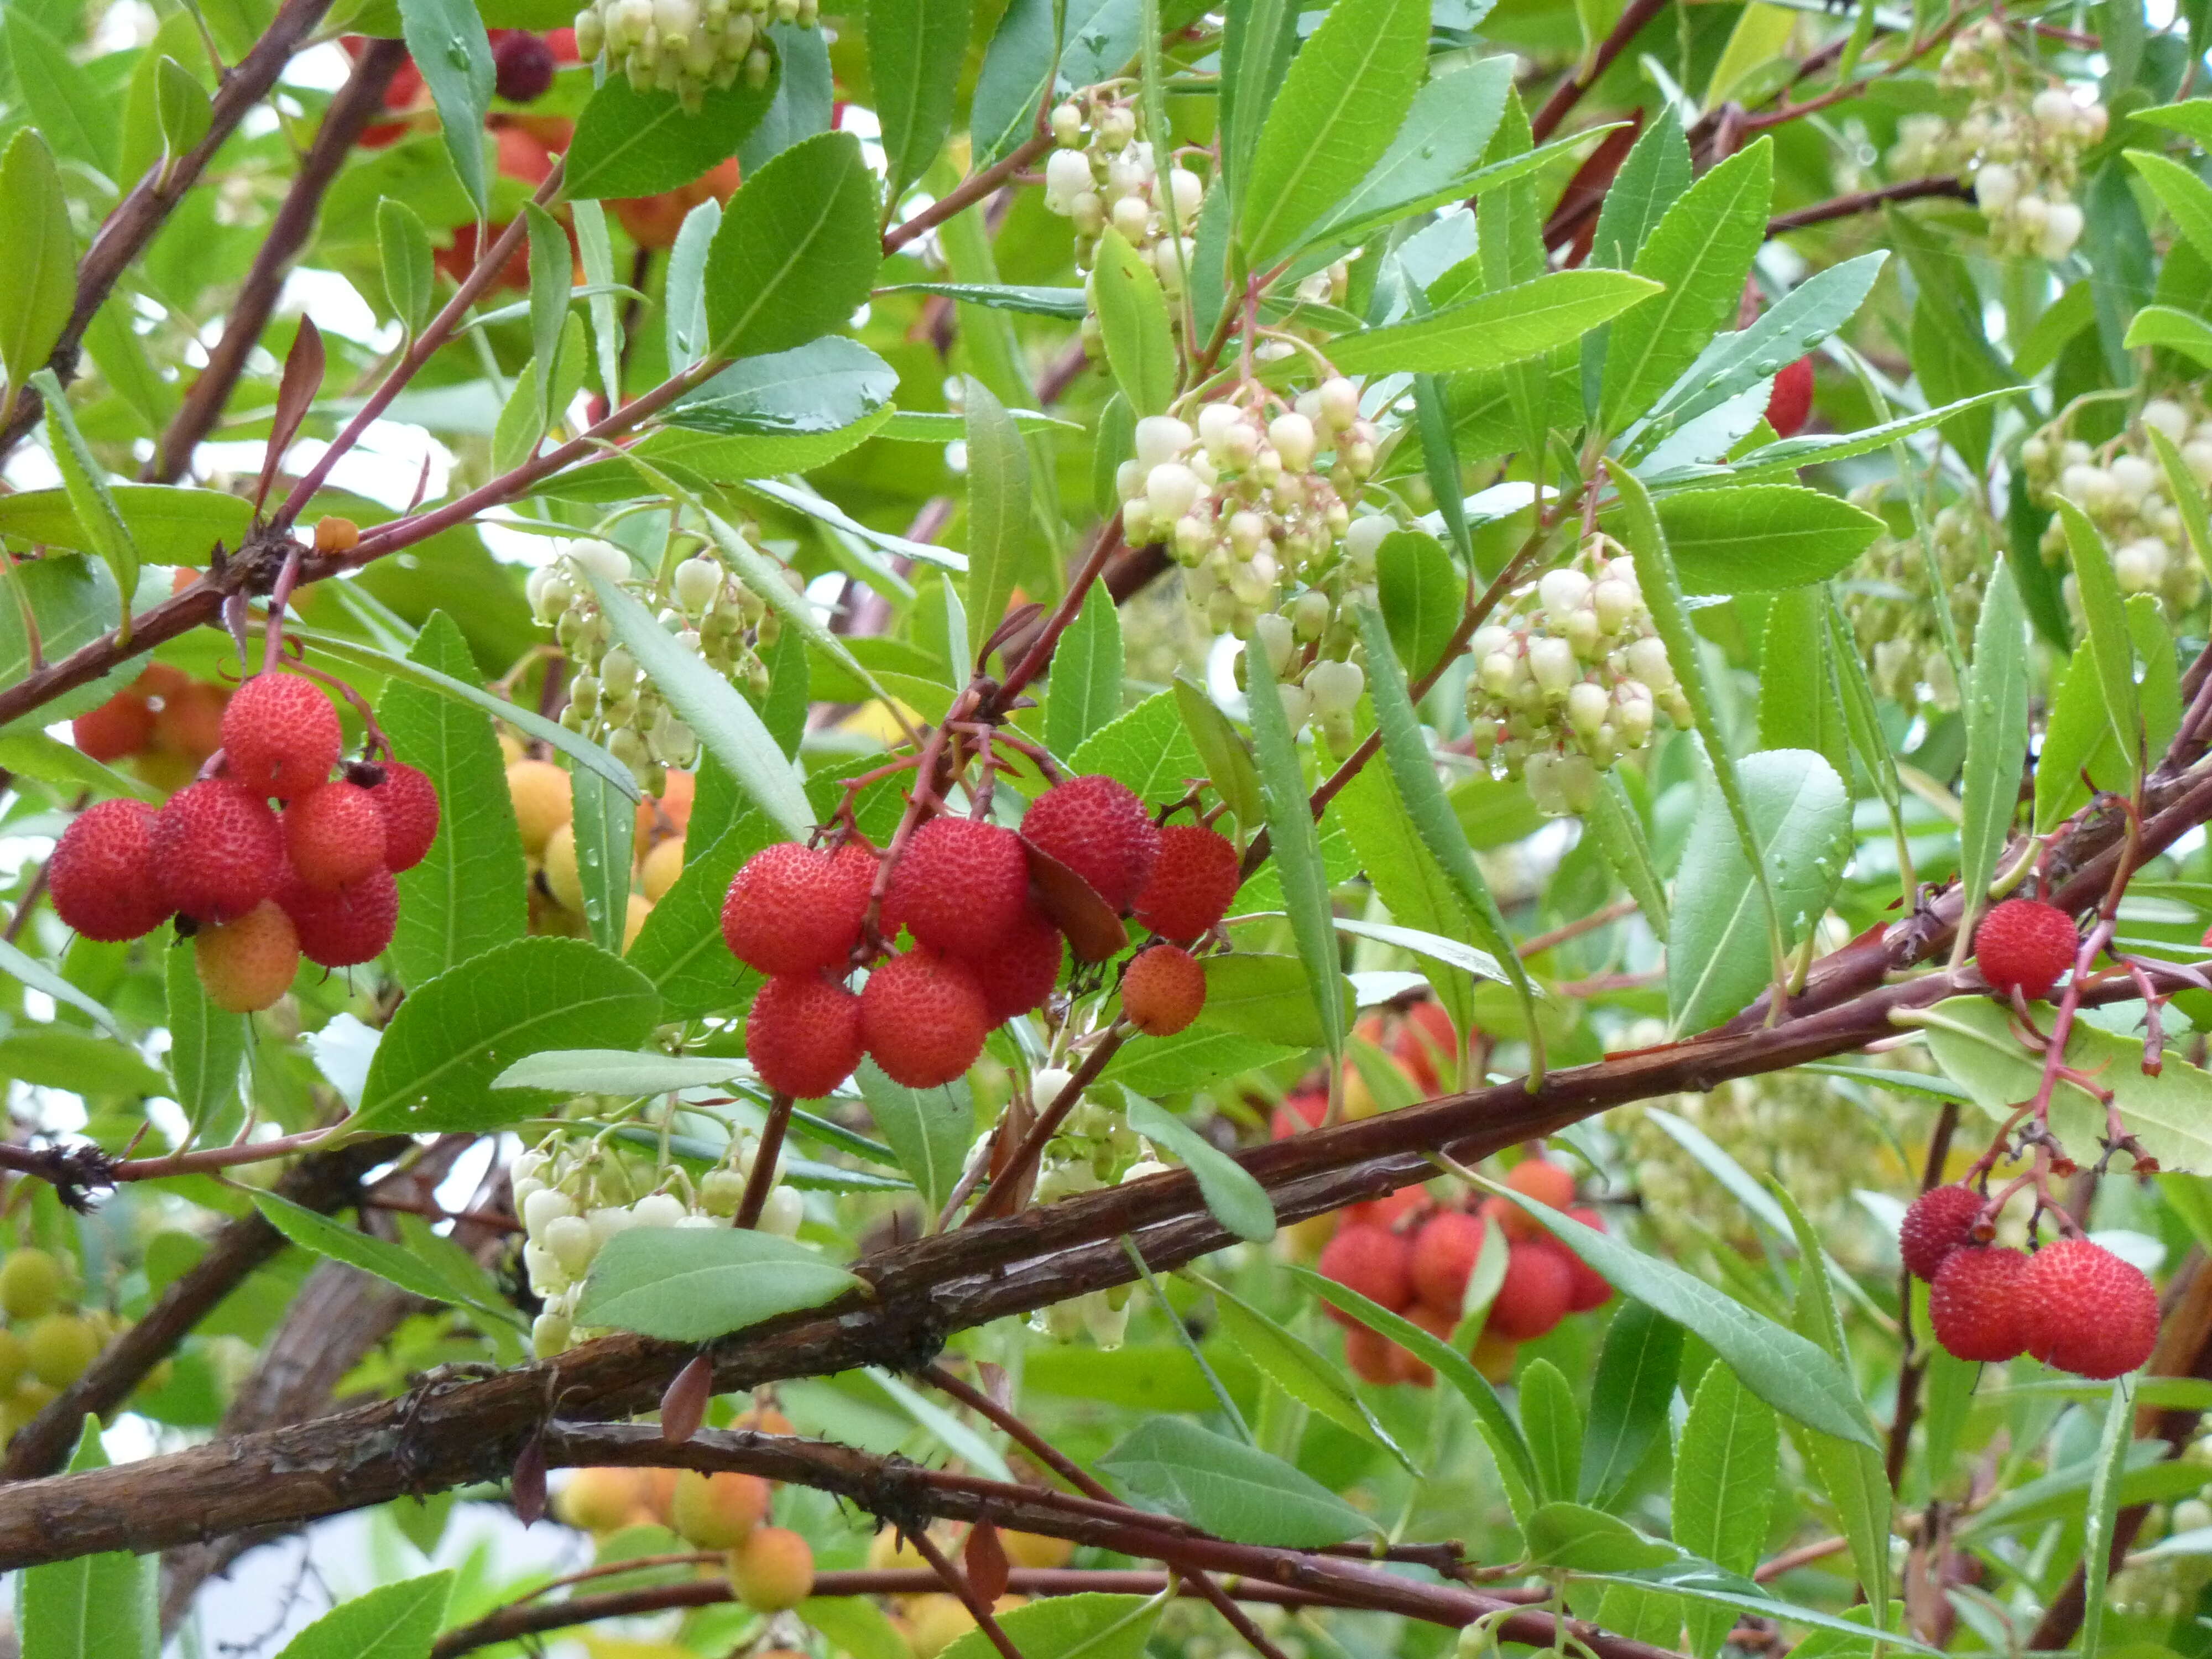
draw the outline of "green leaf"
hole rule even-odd
[[[887,285],[876,291],[882,294],[919,293],[944,296],[988,308],[1077,322],[1087,314],[1091,307],[1084,287],[1054,287],[1028,285],[918,282]]]
[[[1237,951],[1206,957],[1202,962],[1206,978],[1206,1003],[1199,1018],[1205,1024],[1268,1040],[1310,1046],[1323,1042],[1327,1033],[1315,1011],[1316,993],[1302,957],[1255,951]],[[1345,1012],[1340,1016],[1348,1024],[1351,989],[1340,973],[1334,976]]]
[[[1342,825],[1354,848],[1360,867],[1395,921],[1391,927],[1377,931],[1377,924],[1337,920],[1340,931],[1419,947],[1433,962],[1446,960],[1427,940],[1463,941],[1475,931],[1455,886],[1422,840],[1386,767],[1364,767],[1331,805],[1331,816]],[[1474,987],[1470,973],[1486,973],[1504,981],[1505,970],[1494,957],[1467,945],[1464,957],[1453,966],[1428,970],[1431,981],[1456,1030],[1464,1030],[1474,1024]]]
[[[2157,346],[2179,351],[2199,364],[2212,368],[2212,325],[2194,314],[2169,306],[2150,305],[2136,312],[2122,341],[2130,349]]]
[[[1538,1468],[1538,1492],[1551,1508],[1576,1491],[1579,1484],[1583,1425],[1573,1391],[1557,1366],[1540,1357],[1523,1367],[1519,1381],[1519,1414]],[[1534,1538],[1535,1522],[1528,1523],[1532,1553],[1541,1548]]]
[[[1328,1358],[1280,1323],[1222,1285],[1190,1271],[1187,1276],[1213,1293],[1224,1337],[1286,1395],[1352,1434],[1390,1454],[1410,1474],[1419,1474],[1413,1463],[1356,1394],[1341,1365]]]
[[[2129,149],[2124,155],[2172,217],[2183,235],[2208,259],[2212,259],[2212,188],[2187,167],[2163,155],[2144,150]]]
[[[609,76],[579,114],[563,175],[563,193],[573,198],[610,198],[655,195],[689,185],[734,155],[766,115],[781,82],[781,61],[767,84],[755,88],[741,76],[728,88],[708,88],[697,113],[685,111],[673,91],[637,91],[621,73]]]
[[[398,1243],[369,1236],[321,1213],[271,1193],[254,1193],[252,1200],[270,1225],[291,1242],[316,1255],[359,1268],[409,1292],[437,1303],[472,1306],[507,1323],[519,1323],[514,1309],[479,1298],[471,1287],[453,1283],[429,1261]]]
[[[2147,428],[2147,434],[2159,455],[2171,495],[2180,514],[2188,539],[2201,564],[2212,570],[2212,509],[2209,509],[2204,490],[2187,467],[2172,441],[2155,428]]]
[[[1437,373],[1496,368],[1548,353],[1620,315],[1660,291],[1658,285],[1638,276],[1599,269],[1554,272],[1439,309],[1425,317],[1341,337],[1330,344],[1331,357],[1346,374]]]
[[[445,1615],[455,1575],[448,1570],[380,1587],[332,1608],[289,1642],[277,1659],[428,1659]]]
[[[969,8],[922,0],[867,0],[866,31],[872,94],[889,173],[887,197],[893,208],[930,165],[950,132],[962,64],[967,50],[972,18]]]
[[[942,1087],[918,1091],[894,1082],[870,1059],[859,1067],[858,1081],[878,1132],[896,1154],[898,1164],[921,1193],[929,1220],[941,1211],[958,1181],[976,1133],[972,1094],[964,1078]]]
[[[1650,1539],[1620,1519],[1572,1502],[1551,1502],[1540,1506],[1524,1528],[1531,1560],[1538,1564],[1592,1572],[1625,1571],[1675,1561],[1680,1553],[1668,1545]],[[1540,1359],[1529,1368],[1542,1365],[1555,1377],[1559,1374]]]
[[[817,1307],[866,1285],[862,1280],[805,1245],[759,1231],[714,1228],[632,1229],[607,1241],[592,1263],[575,1314],[578,1324],[612,1327],[670,1342],[708,1342],[787,1313]]]
[[[376,223],[381,274],[387,305],[410,337],[419,333],[431,314],[435,278],[433,252],[426,226],[414,210],[404,202],[386,196],[378,203]]]
[[[1681,1339],[1680,1328],[1641,1304],[1627,1303],[1609,1325],[1591,1392],[1589,1422],[1583,1447],[1578,1498],[1608,1511],[1618,1507],[1647,1455],[1665,1433],[1678,1373]]]
[[[1756,1566],[1767,1534],[1769,1512],[1778,1479],[1779,1430],[1772,1408],[1747,1391],[1727,1364],[1708,1364],[1694,1394],[1676,1450],[1670,1515],[1672,1534],[1678,1545],[1731,1572],[1747,1576]],[[1735,1620],[1729,1612],[1703,1605],[1689,1613],[1690,1646],[1700,1659],[1716,1659]]]
[[[1178,377],[1176,356],[1164,293],[1152,267],[1109,225],[1099,239],[1090,283],[1096,301],[1099,328],[1112,375],[1138,417],[1164,414],[1175,397]]]
[[[352,1127],[392,1130],[485,1129],[508,1123],[524,1113],[494,1094],[491,1082],[520,1056],[557,1046],[635,1047],[651,1032],[659,1005],[650,982],[638,970],[581,939],[523,938],[470,959],[422,985],[404,1001],[378,1044]]]
[[[212,125],[212,100],[197,77],[173,58],[164,55],[159,58],[156,69],[155,97],[157,118],[169,157],[179,158],[200,144]]]
[[[728,204],[709,252],[706,281],[712,356],[741,357],[787,349],[841,327],[867,298],[880,258],[875,181],[852,134],[828,133],[802,140],[780,153],[746,180]]]
[[[121,598],[118,631],[124,643],[129,641],[131,599],[136,589],[141,555],[109,488],[102,471],[79,430],[65,393],[52,370],[42,368],[33,372],[27,383],[40,391],[45,404],[48,442],[74,513],[95,551],[111,571]]]
[[[1767,915],[1742,842],[1731,831],[1733,817],[1718,788],[1702,791],[1677,878],[1667,951],[1668,1003],[1675,1030],[1705,1030],[1740,1012],[1759,994],[1771,968]],[[1823,757],[1808,750],[1784,750],[1754,752],[1740,764],[1741,785],[1755,845],[1771,873],[1785,946],[1801,940],[1822,913],[1851,854],[1850,804],[1844,782]]]
[[[828,1639],[836,1648],[856,1659],[910,1659],[911,1650],[900,1630],[872,1598],[837,1595],[810,1597],[792,1610],[795,1616]]]
[[[69,321],[76,300],[76,248],[60,174],[45,139],[35,126],[19,129],[0,157],[0,290],[9,296],[3,313],[0,313],[0,372],[4,372],[9,393],[3,407],[11,409],[31,374],[45,363]]]
[[[1240,827],[1248,831],[1258,828],[1265,813],[1256,766],[1244,738],[1203,689],[1177,672],[1171,690],[1176,708],[1204,773]]]
[[[1968,908],[1960,924],[1961,933],[1970,933],[1972,919],[1978,915],[2018,807],[2021,780],[2028,743],[2029,663],[2026,618],[2007,559],[2001,557],[1986,588],[1977,629],[1965,710],[1966,743],[1960,853],[1961,884]]]
[[[1028,556],[1031,507],[1029,464],[1024,442],[1005,408],[980,380],[969,375],[964,382],[967,442],[969,563],[966,611],[978,636],[975,665],[981,667],[981,645],[999,626]],[[963,681],[969,665],[965,661],[951,665]]]
[[[104,177],[113,173],[119,128],[114,100],[104,95],[85,69],[75,62],[66,46],[36,20],[34,8],[13,4],[6,9],[4,37],[21,110],[62,159],[81,162]]]
[[[792,349],[738,361],[673,404],[665,418],[670,425],[728,435],[772,435],[836,432],[852,426],[888,405],[897,387],[897,374],[876,354],[848,337],[830,335]]]
[[[246,1018],[216,1008],[207,999],[197,972],[193,951],[176,947],[163,953],[167,1024],[172,1041],[165,1059],[175,1098],[192,1127],[196,1137],[209,1134],[214,1126],[228,1122],[239,1098],[240,1069],[246,1051]]]
[[[159,1577],[157,1555],[111,1551],[30,1567],[18,1578],[15,1621],[24,1659],[157,1659],[161,1644],[156,1604]],[[109,1467],[96,1418],[87,1417],[68,1470],[76,1473]]]
[[[1055,87],[1074,89],[1112,79],[1127,64],[1138,45],[1139,8],[1126,0],[1012,0],[989,45],[975,87],[969,124],[974,166],[980,168],[1000,159],[1030,136],[1043,99],[1055,94]],[[1055,21],[1064,14],[1064,29],[1055,30]]]
[[[1845,1653],[1889,1649],[1929,1656],[1941,1651],[1893,1632],[1876,1638],[1863,1625],[1850,1619],[1810,1609],[1770,1597],[1757,1583],[1736,1575],[1717,1571],[1710,1563],[1682,1559],[1671,1565],[1620,1572],[1588,1572],[1581,1575],[1586,1581],[1661,1589],[1736,1613],[1841,1633],[1855,1640],[1840,1650]],[[1863,1617],[1866,1608],[1853,1608],[1852,1612]]]
[[[1374,1530],[1373,1522],[1292,1465],[1269,1454],[1177,1418],[1153,1416],[1121,1440],[1096,1463],[1099,1471],[1113,1478],[1136,1506],[1175,1516],[1234,1542],[1307,1549],[1337,1543]]]
[[[561,352],[562,327],[568,316],[574,256],[564,228],[546,210],[533,202],[525,204],[524,215],[527,228],[529,295],[528,304],[533,351],[532,362],[537,394],[537,432],[542,434],[561,410],[552,402],[555,377]]]
[[[1282,1061],[1300,1053],[1297,1048],[1195,1024],[1174,1036],[1161,1038],[1138,1036],[1125,1043],[1101,1074],[1100,1082],[1122,1083],[1148,1097],[1185,1093],[1234,1075]]]
[[[1275,1212],[1264,1188],[1243,1166],[1181,1119],[1125,1086],[1122,1090],[1127,1127],[1183,1162],[1194,1176],[1210,1212],[1232,1234],[1250,1243],[1265,1243],[1274,1238],[1277,1230]]]
[[[1795,587],[1825,580],[1847,568],[1884,530],[1883,521],[1839,497],[1795,485],[1753,484],[1729,488],[1687,489],[1662,498],[1656,508],[1686,594],[1727,594]]]
[[[510,1065],[492,1081],[493,1089],[525,1089],[638,1097],[722,1084],[745,1073],[745,1064],[738,1059],[618,1049],[555,1049],[533,1054]]]
[[[611,954],[622,955],[628,915],[636,814],[633,804],[592,771],[580,770],[572,773],[573,831],[586,920],[593,942]]]
[[[1643,1255],[1609,1235],[1478,1176],[1483,1187],[1516,1204],[1622,1292],[1698,1334],[1735,1370],[1746,1387],[1788,1417],[1838,1438],[1874,1444],[1854,1382],[1832,1357],[1794,1331],[1749,1310],[1713,1285],[1666,1261]]]
[[[2185,134],[2205,148],[2212,149],[2212,110],[2202,98],[2133,111],[2130,118]]]
[[[1850,774],[1844,714],[1828,644],[1827,600],[1824,588],[1810,585],[1778,592],[1771,605],[1759,660],[1758,718],[1759,746],[1765,749],[1803,748],[1820,753],[1848,783]]]
[[[1249,266],[1261,269],[1296,250],[1303,234],[1349,195],[1382,157],[1410,109],[1425,67],[1429,19],[1427,0],[1338,0],[1293,59],[1279,93],[1267,106],[1238,199],[1237,240]]]
[[[2080,1633],[2081,1654],[2090,1659],[2098,1653],[2108,1600],[2106,1594],[2112,1542],[2120,1498],[2121,1474],[2134,1437],[2135,1405],[2133,1376],[2124,1376],[2113,1382],[2089,1493],[2082,1549],[2083,1611]]]
[[[1376,552],[1378,601],[1395,655],[1419,677],[1435,668],[1455,634],[1467,607],[1467,584],[1450,556],[1434,538],[1417,531],[1394,531],[1385,536]]]
[[[2056,503],[2074,565],[2092,653],[2104,691],[2105,708],[2129,777],[2132,780],[2147,763],[2144,732],[2133,673],[2132,647],[2124,610],[2108,550],[2096,526],[2075,504],[2062,496]]]
[[[662,1000],[662,1018],[672,1019],[735,1012],[750,997],[739,988],[745,972],[732,959],[720,929],[719,915],[729,882],[748,857],[782,838],[757,808],[744,812],[726,833],[702,842],[705,826],[695,829],[687,847],[684,867],[675,885],[661,896],[624,959],[647,977]]]
[[[1509,53],[1455,68],[1440,58],[1431,78],[1419,87],[1395,136],[1380,159],[1308,232],[1308,242],[1350,242],[1389,222],[1474,194],[1486,151],[1504,113],[1516,63]]]
[[[486,27],[473,0],[398,0],[404,37],[411,59],[419,69],[438,112],[446,147],[461,183],[482,218],[489,205],[489,180],[485,167],[484,124],[495,84],[495,70]]]
[[[32,957],[14,944],[0,938],[0,969],[21,983],[82,1012],[119,1040],[125,1035],[114,1015],[97,1000],[44,963]]]
[[[1165,1604],[1159,1598],[1091,1592],[1034,1601],[996,1615],[1002,1631],[1024,1659],[1140,1659]],[[998,1650],[981,1629],[969,1630],[945,1649],[939,1659],[996,1659]],[[910,1651],[902,1638],[899,1651]]]
[[[1120,714],[1122,699],[1123,645],[1118,611],[1103,582],[1092,583],[1076,617],[1063,633],[1054,650],[1046,690],[1044,737],[1048,750],[1063,756],[1073,754],[1085,738]]]
[[[1616,432],[1651,406],[1735,313],[1753,258],[1765,237],[1771,197],[1772,145],[1764,137],[1711,168],[1670,206],[1635,258],[1634,272],[1664,286],[1665,296],[1613,325],[1608,338],[1600,408],[1603,427]]]
[[[391,955],[402,983],[412,989],[489,950],[524,936],[527,925],[527,880],[520,839],[505,781],[503,759],[488,715],[430,689],[395,678],[388,682],[378,705],[378,718],[399,760],[424,772],[437,792],[440,805],[439,830],[422,861],[396,877],[401,902]],[[442,611],[433,611],[409,653],[410,660],[460,684],[475,684],[474,659],[457,623]]]
[[[1668,211],[1692,185],[1692,160],[1677,107],[1669,101],[1638,138],[1603,197],[1589,262],[1599,267],[1625,269],[1632,264]]]
[[[708,750],[714,753],[750,799],[759,805],[789,840],[805,841],[812,830],[813,815],[794,770],[749,702],[723,678],[678,643],[627,589],[592,573],[589,580],[615,637],[634,653],[642,671]]]
[[[1248,189],[1247,177],[1263,125],[1285,77],[1297,45],[1300,6],[1296,0],[1230,0],[1223,8],[1219,132],[1224,204],[1232,207],[1243,199]]]
[[[1328,881],[1296,744],[1266,651],[1250,647],[1243,653],[1248,672],[1248,701],[1269,836],[1270,854],[1279,872],[1297,951],[1305,968],[1325,1048],[1334,1060],[1343,1054],[1347,1023],[1336,989],[1340,975],[1338,949],[1331,924]]]
[[[236,548],[252,520],[252,505],[239,496],[211,489],[127,483],[108,485],[107,494],[128,526],[143,559],[149,563],[204,566],[216,541]],[[97,552],[93,530],[80,517],[67,489],[48,489],[0,496],[0,537]]]

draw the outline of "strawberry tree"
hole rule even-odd
[[[24,1659],[569,1652],[763,1659],[1380,1659],[1536,1649],[1596,1659],[2212,1650],[2212,139],[2204,6],[2032,7],[1240,0],[243,0],[222,7],[21,0],[0,9],[0,1562]]]

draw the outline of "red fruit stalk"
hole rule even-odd
[[[2001,995],[2008,997],[2015,990],[2030,1001],[2045,997],[2060,976],[2073,966],[2080,942],[2074,921],[2065,912],[2036,900],[2014,897],[1997,905],[1984,918],[1974,937],[1976,959],[1984,981]]]

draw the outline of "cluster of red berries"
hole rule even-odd
[[[1983,1194],[1964,1185],[1945,1185],[1923,1193],[1909,1208],[1899,1229],[1900,1250],[1908,1270],[1929,1284],[1929,1312],[1937,1340],[1955,1358],[1973,1362],[2003,1361],[2024,1353],[2059,1370],[2100,1381],[2130,1372],[2148,1360],[2157,1338],[2160,1316],[2155,1288],[2139,1269],[2085,1237],[2063,1237],[2029,1253],[1986,1243]]]
[[[133,799],[101,801],[78,816],[59,839],[46,872],[56,911],[65,923],[91,939],[114,941],[144,936],[174,915],[191,924],[199,976],[216,1005],[241,1013],[269,1006],[289,988],[301,956],[330,969],[373,961],[391,942],[399,903],[393,874],[421,861],[436,836],[440,808],[434,787],[420,770],[396,763],[352,765],[335,780],[343,737],[336,708],[315,684],[301,676],[270,672],[247,681],[229,701],[222,715],[222,770],[179,790],[158,810]]]
[[[748,1016],[747,1056],[769,1086],[802,1099],[827,1094],[867,1054],[893,1079],[913,1089],[939,1086],[963,1074],[997,1024],[1042,1006],[1059,979],[1067,941],[1032,873],[1070,874],[1116,915],[1133,915],[1158,937],[1128,963],[1122,981],[1123,1015],[1141,1031],[1163,1036],[1184,1029],[1203,1008],[1205,984],[1201,966],[1183,946],[1217,927],[1239,884],[1238,856],[1227,839],[1201,826],[1156,826],[1134,793],[1110,777],[1090,775],[1054,786],[1030,805],[1019,833],[985,822],[940,815],[924,821],[896,852],[872,939],[866,921],[882,855],[857,836],[830,849],[782,843],[753,856],[731,882],[720,920],[732,953],[769,976]],[[846,975],[874,962],[860,993],[846,988]],[[911,947],[885,957],[878,950],[905,931]],[[1078,955],[1090,946],[1089,933],[1079,929]]]
[[[2001,995],[2008,998],[2016,990],[2028,1001],[2045,998],[2061,976],[2074,966],[2081,942],[2074,920],[2061,909],[2037,900],[2013,897],[1993,907],[1979,924],[1974,939],[1976,960],[1984,980]]]
[[[1487,1370],[1509,1368],[1515,1344],[1546,1335],[1569,1314],[1595,1309],[1610,1297],[1611,1285],[1517,1206],[1493,1196],[1474,1210],[1429,1206],[1419,1188],[1408,1188],[1374,1203],[1352,1206],[1319,1258],[1318,1271],[1447,1340],[1462,1315],[1468,1285],[1493,1225],[1507,1241],[1506,1266],[1474,1352]],[[1430,1369],[1413,1354],[1333,1308],[1327,1311],[1346,1328],[1346,1362],[1364,1380],[1378,1384],[1404,1382],[1426,1387],[1433,1379]],[[1530,1158],[1514,1166],[1504,1183],[1515,1191],[1601,1229],[1603,1224],[1595,1211],[1572,1206],[1575,1182],[1570,1170],[1545,1158]]]

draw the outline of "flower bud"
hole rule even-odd
[[[1294,737],[1304,728],[1312,711],[1312,695],[1301,685],[1285,684],[1278,686],[1280,702],[1285,717]]]
[[[1295,647],[1292,628],[1288,620],[1278,615],[1271,614],[1260,617],[1254,629],[1255,641],[1265,653],[1273,675],[1279,679],[1288,669]]]
[[[531,1334],[533,1356],[540,1359],[551,1359],[567,1350],[572,1338],[572,1322],[568,1315],[548,1310],[537,1316],[532,1323]],[[579,29],[580,51],[584,33]]]
[[[1539,636],[1529,641],[1528,653],[1528,666],[1538,687],[1549,696],[1563,696],[1575,679],[1578,666],[1571,647],[1564,640],[1549,636]]]
[[[1065,101],[1054,107],[1050,118],[1050,126],[1055,143],[1070,151],[1079,148],[1084,142],[1084,122],[1080,108],[1072,101]]]
[[[1355,707],[1364,688],[1364,673],[1358,665],[1346,661],[1325,660],[1315,663],[1308,672],[1304,683],[1312,697],[1315,711],[1325,717],[1349,711]]]
[[[1146,495],[1155,521],[1165,524],[1178,519],[1197,501],[1200,488],[1195,474],[1180,462],[1170,461],[1154,465],[1146,481]]]
[[[1193,441],[1192,429],[1186,422],[1169,416],[1152,416],[1139,420],[1134,429],[1133,446],[1137,462],[1148,470],[1177,459]],[[1134,488],[1124,490],[1125,494],[1134,495]]]
[[[1359,390],[1352,381],[1340,376],[1324,382],[1320,390],[1321,419],[1333,429],[1340,432],[1349,428],[1359,416]]]
[[[583,1218],[569,1215],[557,1218],[545,1229],[544,1244],[570,1279],[580,1279],[587,1272],[597,1250],[592,1226]]]
[[[1064,149],[1054,151],[1048,160],[1045,171],[1045,199],[1048,206],[1064,215],[1072,211],[1076,197],[1092,189],[1094,177],[1089,158],[1080,150]]]
[[[805,1218],[804,1197],[794,1188],[779,1185],[770,1190],[763,1204],[758,1224],[759,1231],[785,1237],[794,1237]]]
[[[1196,174],[1182,167],[1175,167],[1170,174],[1170,190],[1179,226],[1188,228],[1199,212],[1202,203],[1204,185]]]
[[[1292,608],[1292,626],[1297,638],[1309,642],[1319,640],[1325,632],[1332,618],[1333,608],[1328,594],[1319,589],[1310,589],[1299,595]]]
[[[1626,654],[1631,673],[1656,693],[1673,688],[1677,681],[1662,641],[1653,635],[1637,639],[1627,647]]]
[[[1568,614],[1581,605],[1589,595],[1593,586],[1591,580],[1580,570],[1571,566],[1547,571],[1540,580],[1537,592],[1547,619],[1555,627],[1562,624]]]
[[[2016,169],[2005,164],[1992,162],[1981,167],[1975,173],[1972,185],[1977,202],[1985,213],[1994,217],[2001,215],[2014,204],[2021,191],[2021,179]]]
[[[544,1188],[530,1195],[522,1206],[526,1234],[533,1240],[542,1240],[551,1223],[558,1218],[573,1216],[575,1212],[575,1205],[569,1196],[556,1188]]]
[[[2181,444],[2189,435],[2190,422],[2186,410],[2179,403],[2166,398],[2152,398],[2144,404],[2140,417],[2143,427],[2160,432],[2173,443]]]
[[[1268,438],[1286,472],[1304,472],[1310,469],[1316,450],[1316,438],[1311,421],[1294,411],[1276,417],[1268,426]]]
[[[2071,201],[2058,201],[2050,205],[2046,220],[2036,240],[2036,252],[2046,261],[2054,261],[2065,258],[2077,243],[2085,226],[2084,216],[2081,208]]]

